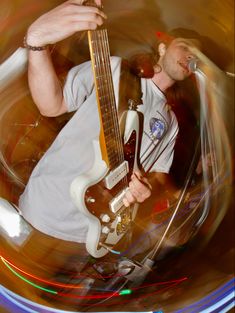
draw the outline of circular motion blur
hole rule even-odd
[[[0,5],[0,240],[0,312],[57,312],[62,309],[69,312],[128,311],[200,312],[214,308],[221,312],[228,312],[234,305],[234,232],[233,221],[234,95],[234,4],[231,0],[222,1],[151,0],[119,1],[103,0],[100,7],[100,1],[69,1],[65,4],[61,1],[2,1]],[[62,23],[62,18],[76,17],[76,30],[67,36],[68,23]],[[61,98],[62,107],[56,112],[48,109]],[[39,16],[51,11],[47,24]],[[50,63],[47,68],[39,63],[41,56]],[[42,24],[46,32],[40,37],[39,31]],[[53,31],[53,16],[59,29]],[[43,101],[48,111],[40,108]],[[92,21],[87,28],[87,19]],[[94,30],[94,22],[99,27]]]

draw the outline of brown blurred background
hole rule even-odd
[[[152,53],[155,42],[155,32],[168,30],[180,27],[196,30],[206,39],[206,55],[223,71],[234,73],[234,0],[130,0],[103,0],[104,10],[108,17],[107,25],[109,32],[111,54],[129,58],[139,53]],[[6,163],[4,167],[0,166],[0,196],[10,201],[17,202],[17,198],[28,178],[31,171],[69,116],[65,116],[53,119],[40,116],[29,94],[26,75],[22,75],[8,88],[1,93],[0,106],[0,151]],[[229,210],[223,222],[218,229],[210,244],[206,249],[196,245],[198,249],[193,245],[188,247],[183,253],[158,264],[159,268],[152,279],[165,280],[175,277],[188,276],[188,282],[178,288],[161,293],[158,297],[148,297],[146,301],[142,299],[136,302],[129,302],[125,310],[149,310],[162,307],[168,312],[196,301],[217,288],[234,276],[234,240],[233,211]],[[31,22],[39,15],[62,2],[55,0],[45,1],[13,0],[0,0],[0,64],[10,56],[18,47],[22,46],[23,38]],[[85,36],[78,34],[54,46],[54,59],[58,72],[63,80],[68,69],[74,65],[89,58],[87,42]],[[228,99],[228,112],[234,100],[234,89],[230,87],[230,92],[224,96]],[[38,297],[25,287],[25,294],[34,301]],[[17,289],[17,284],[7,278],[7,285]],[[228,115],[227,124],[231,125],[232,114]],[[123,310],[122,305],[111,308],[118,310]],[[229,85],[233,84],[232,77]],[[17,256],[14,251],[15,261]],[[11,176],[8,170],[12,170]],[[39,296],[38,301],[42,302]],[[23,288],[20,292],[24,293]]]

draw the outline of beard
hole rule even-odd
[[[171,80],[178,81],[182,81],[189,77],[191,74],[184,63],[182,61],[173,59],[170,59],[170,61],[167,57],[162,60],[162,68],[167,75]]]

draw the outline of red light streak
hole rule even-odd
[[[67,284],[52,282],[50,281],[39,277],[31,274],[21,269],[12,263],[8,260],[1,256],[0,256],[2,260],[3,260],[11,266],[20,272],[36,280],[46,283],[50,285],[61,287],[72,288],[83,288],[83,287],[71,284]]]
[[[0,259],[1,258],[11,266],[20,272],[34,279],[45,283],[49,285],[60,287],[71,288],[75,288],[79,289],[80,288],[84,288],[84,287],[72,284],[66,284],[53,282],[39,277],[29,273],[21,269],[8,260],[4,258],[4,257],[0,255]],[[89,275],[78,275],[82,277],[95,278],[99,278],[101,277],[97,275],[97,277],[96,277],[92,275],[88,276]],[[107,277],[102,276],[102,278],[120,277],[123,277],[120,275],[115,275],[111,276],[107,276]]]
[[[134,299],[140,299],[144,297],[147,297],[158,294],[158,293],[163,292],[168,289],[175,286],[184,281],[187,280],[187,277],[182,277],[184,278],[163,282],[161,282],[150,284],[141,285],[140,287],[133,288],[130,290],[139,290],[145,288],[157,286],[163,286],[161,289],[148,294],[144,293],[144,295],[141,295],[135,298],[131,297],[132,302]],[[103,299],[107,298],[120,297],[120,289],[117,293],[117,291],[107,293],[102,293],[102,290],[100,294],[84,295],[79,296],[71,293],[69,294],[61,292],[57,292],[57,296],[50,296],[53,298],[57,298],[58,300],[58,296],[70,298],[75,299]],[[2,256],[0,254],[0,258],[4,261],[10,266],[22,273],[32,278],[48,284],[51,285],[66,288],[81,289],[85,287],[71,284],[65,284],[53,282],[46,280],[26,272],[18,267],[8,260],[7,260]],[[114,305],[119,303],[115,302],[117,303],[107,304],[105,305]],[[130,300],[125,300],[121,302],[124,303],[130,301]],[[167,284],[171,284],[170,285],[163,287]],[[87,304],[80,304],[83,305],[89,305]],[[98,304],[95,305],[99,305],[99,302]]]

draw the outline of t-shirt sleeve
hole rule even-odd
[[[76,110],[83,104],[87,97],[91,94],[94,87],[93,73],[92,72],[91,62],[89,61],[75,67],[70,70],[67,76],[63,90],[64,99],[67,106],[68,112],[71,112]]]
[[[64,85],[63,92],[65,102],[67,106],[68,112],[76,111],[85,101],[92,93],[94,90],[94,79],[92,67],[90,61],[88,61],[71,69],[68,74]],[[113,76],[113,81],[114,85],[119,85],[119,78],[121,59],[118,57],[111,57],[111,68]],[[118,100],[118,95],[119,94],[115,93],[116,100]],[[116,87],[115,92],[118,90]]]
[[[169,173],[173,161],[174,153],[174,148],[179,128],[178,127],[178,123],[174,114],[173,112],[172,114],[172,121],[170,130],[168,130],[168,133],[160,150],[159,156],[158,157],[156,161],[153,165],[150,171],[150,172],[154,172]]]

